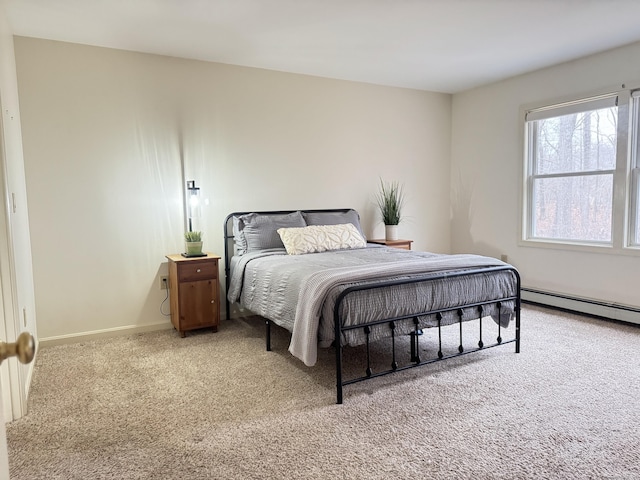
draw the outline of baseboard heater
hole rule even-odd
[[[640,308],[624,305],[577,297],[523,287],[521,290],[522,301],[526,303],[531,303],[553,307],[572,312],[581,313],[607,319],[640,325]]]

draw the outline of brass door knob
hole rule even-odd
[[[21,363],[26,364],[30,363],[33,359],[35,354],[35,342],[33,336],[27,332],[24,332],[20,334],[15,343],[10,343],[0,342],[0,363],[9,357],[16,356]]]

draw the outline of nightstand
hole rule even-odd
[[[179,332],[181,337],[185,337],[185,331],[190,330],[211,327],[215,333],[218,327],[220,318],[218,268],[218,262],[221,257],[209,253],[204,257],[185,257],[180,254],[174,254],[165,256],[169,261],[169,280],[171,320],[174,327]]]
[[[376,244],[385,245],[391,247],[408,250],[411,250],[411,244],[414,240],[408,240],[400,239],[396,240],[376,239],[367,239],[367,242]]]

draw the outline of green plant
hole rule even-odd
[[[398,225],[402,218],[401,212],[404,202],[404,194],[402,186],[396,181],[386,183],[380,178],[380,190],[376,197],[377,202],[382,218],[384,225]]]
[[[186,242],[198,242],[202,241],[202,233],[199,231],[189,231],[184,234]]]

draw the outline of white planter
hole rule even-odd
[[[385,239],[388,240],[398,240],[398,225],[385,225]]]

